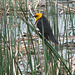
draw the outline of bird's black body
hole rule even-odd
[[[41,18],[37,20],[37,27],[38,27],[41,34],[42,34],[42,27],[44,28],[44,36],[47,40],[51,40],[53,42],[58,44],[58,42],[55,38],[53,34],[52,29],[51,30],[50,24],[46,18],[46,17],[42,15],[42,17]],[[42,25],[43,25],[44,26],[42,26]]]

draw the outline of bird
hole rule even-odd
[[[55,38],[53,34],[51,26],[50,26],[50,24],[48,20],[42,13],[37,13],[33,16],[34,17],[36,18],[36,24],[37,24],[37,27],[42,35],[43,34],[42,32],[42,29],[44,29],[44,36],[47,40],[51,40],[53,43],[58,44],[58,41]],[[44,25],[42,26],[42,25]],[[42,28],[43,27],[43,28]]]

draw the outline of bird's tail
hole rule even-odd
[[[55,39],[54,35],[50,35],[52,36],[49,36],[51,41],[55,43],[55,44],[59,44],[57,40]]]

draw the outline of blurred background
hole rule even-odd
[[[1,0],[0,3],[0,75],[75,75],[75,0]],[[41,13],[47,18],[50,23],[50,25],[55,36],[59,43],[59,45],[55,44],[50,41],[44,41],[42,36],[39,32],[38,34],[39,29],[38,29],[36,24],[35,23],[35,18],[31,17],[37,13]]]

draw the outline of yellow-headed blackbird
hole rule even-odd
[[[45,16],[44,17],[42,13],[37,13],[33,16],[36,18],[37,27],[38,27],[41,34],[42,34],[42,27],[44,28],[44,37],[48,40],[50,40],[55,43],[58,44],[58,42],[55,38],[53,34],[52,29],[50,26],[50,24]],[[42,25],[43,25],[44,26],[42,26]]]

